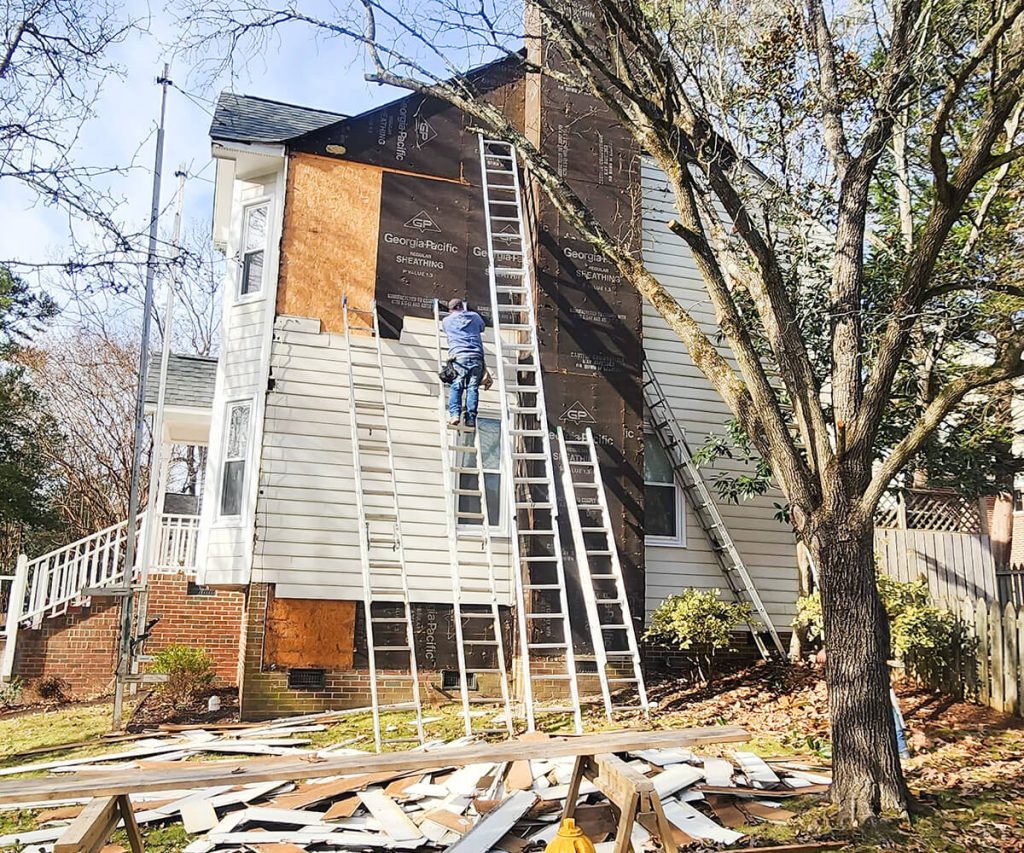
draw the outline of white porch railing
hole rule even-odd
[[[97,588],[122,586],[124,581],[124,549],[127,539],[128,522],[121,522],[36,558],[20,557],[14,575],[0,577],[11,582],[4,633],[6,640],[0,671],[0,677],[7,678],[12,674],[15,638],[19,626],[39,627],[44,619],[65,614],[70,606],[84,603],[88,598],[84,591]],[[153,570],[195,570],[199,517],[194,515],[163,514],[151,565]],[[134,526],[138,554],[144,553],[142,535],[144,515],[140,514]]]

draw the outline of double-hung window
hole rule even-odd
[[[241,274],[239,294],[242,297],[260,293],[263,288],[263,280],[269,206],[266,202],[245,208],[243,215],[243,224],[241,261]]]
[[[484,483],[483,490],[490,527],[496,530],[503,526],[503,496],[501,468],[501,431],[499,418],[479,416],[475,425],[479,436]],[[459,513],[478,514],[482,512],[479,498],[474,495],[461,495],[457,496]],[[476,491],[478,478],[475,473],[461,472],[459,476],[460,490]],[[460,453],[459,466],[472,467],[476,466],[475,453]],[[460,517],[458,526],[468,528],[478,526],[482,523],[481,519]],[[464,438],[469,442],[474,439],[467,433]]]
[[[244,502],[245,473],[248,450],[252,409],[251,401],[228,403],[225,425],[225,447],[221,481],[220,516],[224,518],[237,517],[241,515]]]
[[[645,527],[645,543],[650,545],[685,546],[684,495],[676,480],[670,458],[662,446],[656,433],[645,431],[644,455],[645,503],[644,509]]]

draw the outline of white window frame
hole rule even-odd
[[[506,476],[503,445],[499,442],[499,465],[497,469],[484,468],[484,475],[497,473],[501,479],[499,485],[499,517],[496,523],[492,523],[489,528],[491,538],[507,538],[509,534],[509,516],[507,504]],[[460,538],[482,538],[483,534],[480,525],[459,522],[456,514],[456,535]],[[500,436],[500,442],[504,441],[501,416],[500,412],[480,410],[477,416],[477,421],[484,419],[495,421],[499,424]],[[481,483],[481,501],[486,501],[486,493]],[[453,511],[458,509],[458,502],[459,496],[455,495]],[[458,450],[453,453],[452,465],[454,463]]]
[[[254,302],[265,298],[267,283],[267,263],[269,259],[270,234],[272,226],[272,219],[271,200],[268,196],[248,202],[243,205],[241,213],[240,242],[237,257],[238,276],[235,291],[235,303]],[[258,289],[244,294],[242,289],[244,285],[247,237],[249,226],[249,215],[251,211],[261,207],[266,208],[266,222],[264,240],[264,244],[261,250],[252,249],[252,251],[263,251],[263,262]]]
[[[235,526],[241,524],[247,513],[250,469],[251,448],[254,434],[255,404],[251,398],[240,398],[227,401],[224,409],[223,432],[221,443],[222,451],[217,480],[216,509],[217,522],[225,526]],[[224,514],[223,507],[225,476],[228,462],[239,461],[243,461],[243,469],[239,510],[238,514]],[[230,439],[231,411],[240,406],[249,406],[249,416],[243,453],[241,457],[228,458],[228,446]]]
[[[676,547],[683,548],[687,547],[686,514],[686,500],[685,493],[679,483],[678,478],[673,475],[671,484],[658,481],[647,481],[645,475],[644,487],[651,486],[662,488],[675,488],[676,536],[645,535],[644,541],[646,546],[659,547]],[[656,432],[645,430],[644,434],[645,448],[650,441],[661,443]]]

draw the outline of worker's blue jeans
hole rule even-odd
[[[466,420],[468,424],[474,423],[477,416],[479,397],[479,386],[485,371],[483,359],[478,357],[463,357],[452,363],[458,376],[451,385],[448,408],[450,417],[455,418],[460,416],[462,411],[462,398],[465,391],[465,402]]]

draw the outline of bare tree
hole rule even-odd
[[[55,424],[57,436],[44,455],[59,481],[50,493],[51,508],[60,518],[67,539],[78,538],[127,518],[134,421],[134,404],[138,351],[131,338],[119,340],[86,331],[78,331],[56,336],[45,349],[26,349],[22,357],[45,411]],[[142,482],[148,481],[143,471]]]
[[[187,40],[220,39],[228,51],[268,37],[277,26],[305,24],[320,34],[365,45],[372,81],[440,98],[462,109],[478,127],[514,143],[534,180],[557,209],[660,312],[728,406],[788,500],[792,525],[816,562],[822,595],[834,763],[833,797],[847,821],[861,825],[887,810],[906,813],[910,799],[899,764],[889,698],[889,632],[874,580],[872,521],[878,499],[941,425],[971,393],[1006,394],[1008,381],[1024,373],[1020,302],[1005,305],[962,367],[941,383],[916,417],[890,439],[882,434],[895,380],[915,357],[914,337],[924,313],[941,293],[966,289],[984,296],[991,285],[985,280],[936,281],[954,227],[978,211],[995,173],[1024,154],[1024,145],[1006,123],[1020,105],[1024,80],[1021,16],[1024,0],[987,3],[868,2],[827,8],[818,0],[764,3],[667,0],[533,1],[533,25],[524,32],[520,9],[499,4],[423,0],[412,17],[401,3],[369,0],[333,7],[332,17],[317,17],[288,4],[217,0],[185,8]],[[524,71],[594,95],[630,132],[667,179],[678,217],[667,225],[691,250],[722,332],[724,352],[659,282],[638,252],[612,235],[520,127],[482,96],[466,66],[475,58],[512,57],[525,42]],[[888,253],[885,277],[868,277],[868,267],[890,246],[884,217],[898,204],[877,191],[891,175],[893,138],[906,137],[907,191],[917,201],[903,207],[903,248]]]
[[[170,245],[164,252],[168,257],[158,261],[163,287],[168,286],[174,272],[176,301],[171,334],[171,352],[214,356],[218,349],[221,312],[220,292],[223,274],[223,258],[213,249],[206,223],[192,222],[185,227],[181,245],[176,252]],[[140,325],[145,293],[145,267],[124,263],[69,271],[57,270],[47,277],[51,288],[64,297],[63,318],[81,330],[116,342],[135,336]],[[158,348],[163,337],[165,324],[163,295],[158,291],[153,318],[155,333],[154,346]]]

